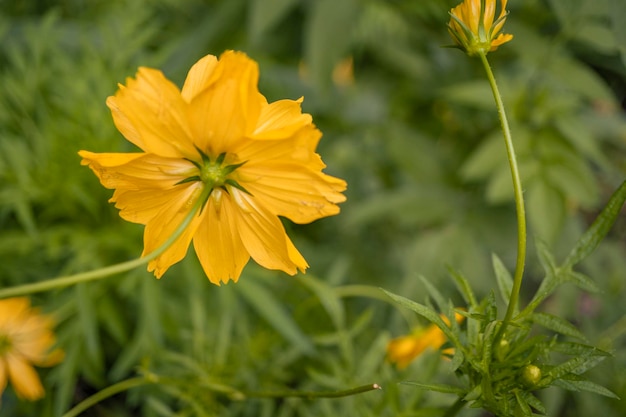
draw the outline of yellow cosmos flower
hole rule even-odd
[[[135,79],[129,78],[107,102],[118,130],[144,152],[132,153],[95,153],[81,150],[82,163],[92,169],[106,188],[116,189],[111,199],[125,220],[145,225],[143,255],[152,252],[165,242],[182,222],[199,198],[205,199],[201,210],[174,244],[147,265],[159,279],[169,267],[184,257],[191,242],[207,276],[215,285],[237,279],[250,257],[264,267],[283,271],[292,275],[307,268],[307,263],[288,237],[279,217],[285,217],[297,223],[306,223],[340,212],[337,204],[344,201],[345,181],[321,173],[325,165],[315,150],[322,133],[313,125],[311,116],[301,112],[301,100],[284,100],[268,103],[257,87],[259,74],[257,63],[241,52],[227,51],[219,59],[209,54],[192,66],[181,91],[156,69],[140,68]]]
[[[387,346],[387,355],[390,361],[396,364],[398,368],[402,369],[407,367],[411,362],[429,348],[436,350],[440,348],[447,340],[445,335],[438,326],[432,324],[424,328],[418,329],[411,334],[393,339]],[[455,320],[460,324],[465,317],[455,312]],[[453,354],[453,349],[446,349],[441,353]],[[441,316],[445,323],[449,325],[449,321],[446,317]]]
[[[494,51],[499,46],[511,40],[513,35],[500,33],[505,22],[507,14],[506,8],[507,0],[501,0],[500,13],[498,19],[494,21],[497,0],[465,0],[450,11],[451,18],[448,27],[449,32],[457,45],[467,53],[471,55],[481,52],[485,54],[490,51]]]
[[[5,390],[9,379],[18,397],[32,401],[42,398],[44,394],[44,389],[38,376],[32,365],[41,366],[50,366],[59,362],[64,357],[60,350],[49,351],[55,343],[55,337],[52,331],[53,322],[50,317],[40,314],[37,309],[31,309],[28,298],[11,298],[0,301],[0,394]]]

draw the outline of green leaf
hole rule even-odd
[[[597,285],[597,284],[584,274],[578,272],[572,271],[563,274],[563,281],[572,283],[578,287],[588,292],[593,293],[600,293],[601,289]]]
[[[463,348],[459,340],[456,336],[445,323],[437,312],[431,308],[390,292],[383,289],[381,290],[399,305],[409,309],[420,315],[439,327],[453,345],[458,349]]]
[[[595,356],[590,355],[586,356],[582,356],[573,358],[551,369],[546,374],[554,380],[560,379],[568,374],[572,374],[579,375],[594,367],[605,359],[605,356]]]
[[[490,369],[490,366],[492,358],[493,350],[492,346],[493,346],[494,339],[497,334],[496,330],[498,322],[493,321],[486,325],[485,331],[483,335],[483,343],[481,347],[482,350],[481,355],[481,363],[484,370]]]
[[[564,335],[587,341],[586,337],[573,325],[564,319],[560,317],[545,313],[533,313],[531,316],[531,320],[535,323],[540,325],[548,329]]]
[[[305,58],[314,85],[320,87],[327,87],[330,83],[332,71],[335,65],[345,54],[352,41],[353,29],[357,22],[360,10],[358,1],[354,0],[318,0],[309,3],[312,10],[308,13],[309,19],[306,26],[305,35]]]
[[[560,380],[554,381],[553,385],[572,391],[578,392],[583,391],[589,392],[597,394],[616,399],[620,399],[617,395],[608,389],[602,386],[591,381],[585,380],[580,381],[572,380],[564,380]]]
[[[492,260],[493,266],[495,273],[499,291],[500,296],[505,303],[509,302],[513,284],[513,280],[509,272],[500,259],[496,254],[492,254]]]
[[[467,391],[461,388],[449,385],[441,384],[430,384],[422,383],[414,381],[402,381],[401,384],[406,385],[412,385],[424,390],[446,393],[456,394],[460,396],[464,396]]]
[[[453,372],[457,370],[463,363],[465,359],[465,355],[463,353],[460,349],[454,349],[454,354],[451,361],[450,362],[450,371]]]
[[[343,306],[334,289],[324,282],[311,275],[299,276],[297,279],[314,292],[327,312],[337,329],[343,329],[345,326],[345,316]]]
[[[428,279],[421,275],[420,274],[419,279],[424,285],[429,296],[434,300],[436,305],[440,312],[444,312],[448,310],[448,305],[439,291]]]
[[[473,181],[486,179],[496,170],[503,165],[502,157],[505,151],[505,146],[502,139],[502,135],[500,131],[495,131],[482,141],[464,162],[461,168],[460,173],[464,179]]]
[[[612,356],[609,352],[604,351],[593,346],[572,342],[558,342],[551,346],[551,351],[556,352],[563,353],[572,356]]]
[[[520,391],[519,393],[522,399],[529,405],[536,410],[542,414],[546,414],[546,409],[542,402],[537,398],[530,392],[526,391]]]
[[[441,90],[442,98],[451,102],[473,107],[478,109],[489,110],[493,110],[493,94],[486,80],[473,80],[454,84]],[[504,147],[500,148],[504,153]]]
[[[530,417],[532,417],[532,411],[529,405],[525,400],[521,394],[517,389],[514,393],[517,403],[519,406],[523,416]]]
[[[281,303],[272,293],[252,279],[249,279],[244,282],[240,282],[237,287],[238,291],[255,311],[274,327],[274,329],[297,347],[304,353],[309,354],[313,354],[315,349],[311,341],[301,330],[288,312],[283,307]]]
[[[588,125],[576,115],[572,113],[558,114],[554,121],[555,126],[564,137],[578,150],[585,155],[601,166],[610,166],[610,163],[602,152],[599,141],[595,140],[594,133]]]
[[[609,0],[609,6],[610,10],[609,17],[611,20],[611,25],[618,49],[620,52],[623,65],[626,66],[626,25],[624,25],[624,21],[626,21],[626,3],[622,0]]]
[[[448,271],[454,280],[457,287],[459,291],[470,308],[474,308],[477,307],[477,301],[474,293],[468,280],[462,275],[450,267],[448,267]]]
[[[565,217],[565,209],[563,197],[560,192],[549,184],[545,178],[538,178],[529,185],[526,193],[529,221],[532,225],[532,229],[535,235],[549,242],[554,242],[558,235],[562,227],[562,222]]]
[[[583,235],[576,244],[564,262],[563,268],[570,268],[589,255],[599,244],[604,238],[611,228],[617,218],[626,199],[626,182],[625,180],[612,196],[607,204],[588,230]]]
[[[299,3],[298,0],[252,0],[250,13],[249,26],[250,37],[253,41],[264,35],[268,31],[272,29],[291,9]]]

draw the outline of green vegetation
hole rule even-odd
[[[99,268],[137,258],[142,252],[142,226],[122,221],[94,174],[81,165],[77,151],[128,152],[134,149],[116,130],[104,100],[141,65],[160,69],[181,87],[188,68],[202,56],[230,49],[243,50],[260,64],[260,90],[270,101],[305,96],[303,106],[324,134],[318,149],[332,175],[348,180],[348,192],[341,214],[306,225],[284,224],[312,268],[294,277],[248,264],[238,284],[212,286],[192,252],[159,280],[141,268],[101,280],[33,295],[31,303],[56,316],[58,340],[67,357],[56,367],[39,369],[47,396],[36,403],[18,401],[10,386],[3,393],[0,416],[60,416],[87,397],[119,384],[126,389],[91,406],[84,416],[391,416],[442,417],[464,391],[452,369],[478,379],[478,367],[504,362],[518,373],[490,374],[509,384],[512,402],[499,407],[531,407],[550,416],[626,416],[626,219],[622,208],[624,186],[608,214],[585,234],[626,177],[626,6],[620,0],[509,0],[506,29],[515,39],[488,55],[506,106],[518,159],[528,218],[528,255],[519,303],[520,323],[509,325],[510,335],[501,341],[488,321],[503,318],[516,259],[516,219],[513,189],[496,108],[481,63],[452,48],[447,26],[452,0],[40,0],[0,2],[0,286],[4,288]],[[430,350],[400,371],[386,360],[387,342],[439,318],[438,313],[453,317],[453,307],[464,307],[475,324],[453,324],[449,336],[454,348],[463,328],[481,360],[458,353],[449,363]],[[340,398],[283,398],[286,390],[326,393],[378,383],[383,389]],[[456,415],[466,417],[483,415],[481,410],[465,407]],[[475,392],[476,405],[494,410],[494,405]],[[515,392],[515,387],[540,388],[532,396]],[[482,344],[498,340],[500,357]]]

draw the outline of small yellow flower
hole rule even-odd
[[[18,397],[32,401],[42,398],[44,394],[44,389],[38,376],[32,365],[41,366],[51,366],[62,360],[64,354],[59,350],[49,351],[55,343],[55,337],[52,331],[53,321],[49,316],[39,314],[38,310],[30,307],[30,301],[26,298],[12,298],[0,300],[0,394],[5,390],[9,379]]]
[[[280,100],[270,104],[258,90],[258,64],[242,53],[227,50],[219,59],[209,54],[192,66],[181,91],[156,69],[140,68],[135,79],[129,78],[107,102],[118,130],[143,153],[95,153],[81,150],[82,163],[92,169],[106,188],[116,189],[111,199],[125,220],[145,225],[143,255],[152,252],[164,243],[179,226],[200,197],[208,195],[200,210],[178,240],[147,265],[159,279],[170,266],[184,258],[191,241],[207,277],[215,284],[237,280],[250,257],[263,267],[280,270],[292,275],[307,268],[307,263],[288,237],[279,217],[285,217],[297,223],[307,223],[340,212],[337,204],[344,201],[345,181],[322,173],[325,166],[315,150],[321,135],[309,114],[301,113],[301,100]]]
[[[447,340],[444,334],[438,326],[431,324],[425,328],[421,328],[408,335],[396,338],[389,342],[387,349],[387,356],[391,362],[396,363],[397,367],[401,369],[405,368],[416,358],[429,348],[436,350],[440,348]],[[461,314],[455,313],[455,319],[459,324],[465,319]],[[446,317],[441,316],[445,323],[449,325],[449,321]],[[443,352],[450,354],[454,351],[447,349]]]
[[[480,52],[486,54],[490,51],[494,51],[499,46],[511,40],[514,35],[500,33],[505,22],[508,13],[506,10],[507,0],[500,0],[501,8],[498,19],[494,22],[497,0],[465,0],[450,11],[451,18],[448,24],[448,29],[453,39],[460,48],[470,55],[474,55]]]

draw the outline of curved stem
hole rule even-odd
[[[526,223],[524,201],[520,176],[509,126],[501,96],[493,73],[484,52],[478,53],[487,75],[497,107],[503,133],[513,184],[517,216],[518,235],[517,244],[517,257],[512,289],[506,313],[499,331],[496,337],[496,341],[500,339],[503,335],[507,326],[513,315],[518,303],[525,263],[526,251]]]
[[[244,400],[246,397],[251,398],[292,398],[296,397],[309,399],[322,398],[336,398],[354,395],[383,388],[377,384],[369,384],[349,389],[338,391],[267,391],[249,392],[236,390],[230,387],[221,385],[216,385],[211,387],[213,391],[229,394],[235,400]],[[108,387],[87,398],[65,413],[62,417],[76,417],[89,408],[106,399],[114,395],[127,390],[144,385],[162,383],[171,384],[172,382],[158,377],[153,374],[128,379]]]
[[[379,385],[374,383],[344,390],[336,391],[292,391],[288,390],[284,391],[266,391],[250,392],[242,391],[243,394],[248,397],[263,398],[294,398],[294,397],[310,399],[321,398],[334,398],[345,397],[362,393],[374,390],[379,390],[383,388]]]
[[[106,388],[87,398],[75,406],[63,415],[62,417],[76,417],[89,408],[103,400],[116,394],[138,386],[156,383],[158,381],[149,379],[145,377],[136,377],[119,382]]]
[[[466,405],[466,401],[462,398],[458,398],[450,407],[450,408],[446,410],[446,412],[443,417],[452,417],[456,416],[461,409]]]
[[[202,193],[188,214],[170,237],[159,247],[145,256],[132,260],[91,271],[53,278],[44,281],[0,289],[0,299],[47,291],[53,289],[90,281],[96,280],[133,269],[137,267],[150,262],[165,252],[182,234],[191,222],[193,218],[200,209],[206,200],[206,196],[209,191],[208,187]]]

